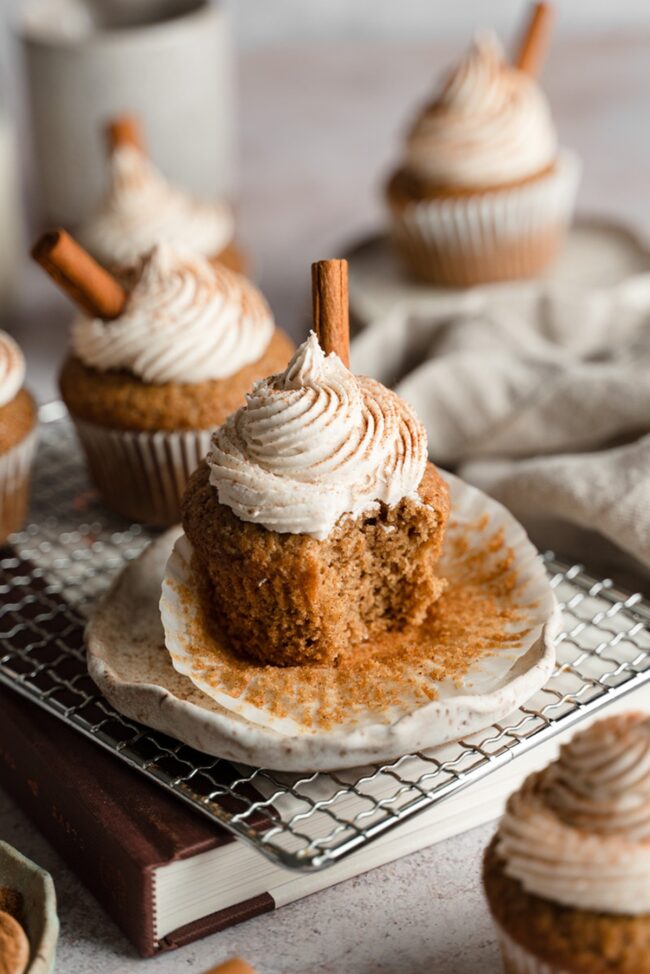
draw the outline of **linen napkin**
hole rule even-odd
[[[597,532],[650,568],[650,276],[643,273],[613,288],[592,291],[556,284],[474,289],[459,295],[454,306],[434,298],[428,304],[399,304],[355,339],[352,349],[353,368],[393,386],[413,406],[428,430],[431,457],[441,465],[456,467],[461,476],[500,499],[525,523],[552,520]]]

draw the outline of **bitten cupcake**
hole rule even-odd
[[[191,250],[213,262],[224,264],[232,270],[243,271],[243,259],[234,242],[234,215],[231,207],[224,201],[209,202],[196,199],[169,184],[147,156],[138,121],[130,117],[119,117],[107,125],[109,153],[108,187],[103,201],[93,217],[79,232],[79,239],[102,265],[116,273],[132,267],[158,243],[165,242]]]
[[[237,652],[274,665],[333,664],[373,637],[421,623],[446,585],[436,572],[449,510],[448,486],[427,458],[426,432],[406,403],[375,380],[354,375],[345,364],[347,339],[337,344],[326,337],[336,333],[322,325],[348,313],[344,263],[333,261],[314,266],[325,279],[316,301],[321,345],[313,333],[298,349],[286,369],[256,383],[243,406],[215,431],[208,457],[191,478],[183,503],[182,522],[205,586],[207,610]]]
[[[21,528],[26,517],[29,495],[30,472],[36,441],[37,410],[32,397],[24,387],[25,363],[21,350],[12,338],[0,330],[0,544],[4,543],[9,535]]]
[[[484,858],[484,883],[490,909],[498,929],[505,969],[508,974],[635,974],[650,970],[650,719],[646,713],[629,713],[599,721],[562,748],[559,758],[542,772],[531,775],[509,800],[501,825]]]
[[[272,314],[262,295],[248,280],[222,266],[211,265],[201,256],[163,244],[154,248],[141,262],[129,293],[62,231],[46,236],[34,249],[34,257],[88,311],[74,321],[71,336],[71,353],[64,364],[60,378],[61,394],[74,420],[94,482],[107,506],[131,520],[163,525],[178,521],[180,499],[188,478],[208,450],[212,430],[243,402],[245,393],[255,380],[285,365],[293,350],[292,342],[274,325]]]
[[[446,80],[436,97],[421,111],[408,133],[402,161],[387,187],[394,245],[408,270],[419,278],[438,285],[459,286],[532,276],[542,271],[557,253],[571,219],[581,166],[574,153],[559,147],[546,96],[528,70],[508,63],[493,32],[477,34],[470,50]],[[533,59],[529,54],[518,62],[532,67]],[[540,17],[532,19],[541,37]],[[530,53],[531,40],[522,49]]]

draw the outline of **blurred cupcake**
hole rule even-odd
[[[505,971],[511,974],[639,974],[650,970],[650,718],[645,713],[630,713],[599,721],[562,748],[559,759],[540,773],[531,775],[510,799],[498,832],[487,851],[484,863],[484,883],[490,909],[498,929]]]
[[[458,286],[532,276],[542,271],[558,251],[571,218],[581,168],[575,154],[559,147],[546,98],[531,74],[507,63],[495,34],[478,34],[471,48],[432,102],[418,115],[407,137],[402,163],[387,186],[394,244],[409,270],[419,278],[439,285]]]
[[[234,243],[234,215],[231,207],[224,201],[209,202],[198,200],[169,184],[147,156],[137,121],[128,116],[112,120],[107,129],[109,148],[109,182],[106,194],[96,214],[79,232],[79,239],[101,264],[117,274],[132,267],[158,243],[164,242],[190,249],[211,261],[223,264],[233,270],[243,271],[243,260]]]
[[[24,388],[25,366],[23,354],[13,339],[4,332],[0,331],[0,543],[4,543],[9,535],[21,528],[25,519],[28,505],[30,472],[36,441],[36,406],[29,392]]]
[[[61,394],[73,418],[88,461],[91,475],[107,506],[130,519],[160,525],[175,523],[179,517],[179,504],[187,479],[208,451],[211,430],[245,402],[245,395],[255,380],[284,367],[294,348],[288,337],[274,326],[272,314],[262,295],[246,278],[220,265],[212,265],[200,256],[162,243],[141,261],[132,289],[128,293],[64,232],[44,236],[34,250],[34,257],[77,302],[96,313],[79,317],[72,326],[71,350],[60,375]]]

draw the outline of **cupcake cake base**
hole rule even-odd
[[[284,367],[293,347],[286,335],[277,328],[261,359],[244,367],[230,377],[191,384],[167,383],[158,385],[148,384],[124,371],[98,372],[71,355],[64,364],[60,379],[62,397],[72,417],[87,460],[91,477],[106,506],[127,519],[157,526],[168,526],[180,520],[180,502],[188,480],[209,449],[211,432],[243,401],[255,378]]]
[[[31,466],[37,440],[36,421],[36,406],[31,395],[23,388],[11,402],[0,409],[0,545],[11,534],[21,529],[26,518],[29,500]]]
[[[577,156],[568,150],[562,150],[554,166],[534,177],[505,187],[480,189],[470,192],[451,189],[444,191],[413,190],[404,171],[398,172],[389,183],[387,195],[392,215],[392,241],[408,272],[423,281],[447,287],[457,287],[530,277],[541,272],[555,257],[563,241],[570,222],[581,169]]]
[[[485,853],[483,871],[484,884],[490,910],[496,925],[506,974],[638,974],[650,968],[650,922],[647,916],[619,916],[573,909],[527,893],[519,882],[506,874],[503,861],[496,852],[498,841],[495,837]]]

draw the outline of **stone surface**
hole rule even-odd
[[[295,46],[246,53],[241,66],[242,169],[241,239],[252,258],[257,279],[267,293],[280,325],[299,338],[307,329],[309,261],[337,255],[346,244],[372,231],[383,218],[378,189],[396,153],[398,134],[451,51],[441,43],[355,44]],[[439,974],[491,974],[500,970],[493,934],[478,883],[480,854],[492,830],[483,828],[146,964],[155,973],[201,972],[233,953],[240,953],[264,974],[397,974],[435,971]],[[650,230],[650,196],[645,192],[650,161],[650,128],[644,124],[650,80],[650,35],[639,31],[634,35],[563,39],[555,45],[544,76],[563,139],[579,151],[585,160],[585,176],[579,202],[583,210],[635,221],[642,232]],[[0,796],[0,835],[51,872],[57,887],[62,928],[57,969],[66,974],[126,974],[144,967],[127,942],[8,798]],[[30,384],[42,401],[54,395],[52,364],[63,357],[69,307],[36,268],[25,268],[19,305],[10,326],[28,351]]]

